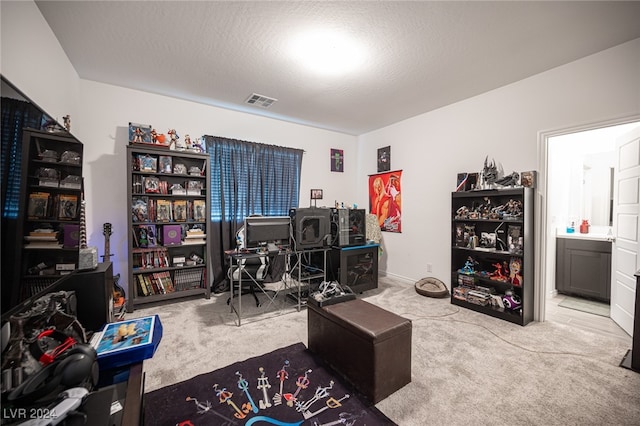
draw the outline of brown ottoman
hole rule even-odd
[[[308,348],[318,355],[362,393],[375,404],[411,382],[411,349],[412,327],[411,321],[365,301],[358,299],[323,307],[318,307],[311,303],[307,304],[308,316]]]

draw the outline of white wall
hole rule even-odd
[[[1,51],[0,72],[29,98],[52,117],[62,123],[62,117],[68,114],[75,117],[79,108],[78,101],[78,92],[79,78],[58,41],[33,1],[1,1],[0,6],[1,35],[0,39]]]
[[[377,148],[391,145],[391,170],[403,169],[403,234],[383,233],[384,254],[381,264],[388,274],[412,282],[424,276],[435,276],[450,284],[450,192],[455,188],[457,172],[480,171],[486,156],[502,164],[505,172],[542,169],[538,159],[538,141],[540,132],[576,126],[640,113],[640,88],[637,71],[640,67],[640,38],[627,43],[507,86],[363,135],[359,139],[361,172],[358,177],[361,197],[358,204],[367,205],[367,175],[375,173]],[[426,272],[426,263],[433,264],[433,273]]]

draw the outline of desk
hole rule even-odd
[[[122,412],[114,413],[111,417],[112,424],[117,425],[139,425],[143,423],[141,421],[143,406],[144,382],[143,361],[132,365],[129,369],[129,376],[127,381],[116,385],[115,390],[116,396],[123,406]]]
[[[301,294],[302,284],[306,283],[307,287],[310,287],[311,281],[320,279],[323,281],[327,281],[327,253],[332,249],[329,247],[321,247],[317,248],[310,248],[295,251],[289,254],[287,266],[288,277],[290,280],[297,279],[298,291],[297,299],[298,311],[304,304],[306,307],[306,300],[302,300],[303,298]],[[314,263],[314,255],[322,255],[322,264],[321,266]],[[290,263],[293,258],[293,265]]]
[[[239,273],[237,281],[234,277],[233,273],[229,274],[230,288],[230,296],[229,303],[231,312],[236,314],[238,327],[242,322],[243,313],[242,306],[242,281],[247,279],[251,280],[252,284],[259,292],[267,297],[269,302],[265,308],[277,305],[277,296],[283,292],[294,297],[297,303],[297,311],[301,309],[305,303],[301,295],[301,286],[303,282],[309,282],[313,279],[326,279],[326,255],[330,248],[322,247],[295,251],[283,250],[276,252],[247,252],[229,251],[225,252],[228,258],[230,272],[235,267],[239,267],[243,260],[279,256],[285,256],[285,271],[279,283],[275,283],[276,287],[267,289],[268,284],[260,282],[249,274]],[[321,270],[308,271],[309,265],[305,265],[305,259],[314,253],[323,253],[323,265]],[[237,294],[237,307],[234,299]],[[279,310],[283,310],[284,306],[281,306]]]
[[[110,381],[117,377],[127,377],[114,384],[101,385],[87,396],[79,411],[85,415],[86,419],[72,417],[65,420],[64,426],[88,425],[137,426],[143,424],[143,411],[144,382],[143,361],[117,370],[111,370],[101,373],[100,381]],[[111,414],[112,405],[118,402],[120,409]]]

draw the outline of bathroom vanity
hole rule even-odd
[[[559,232],[556,237],[557,248],[556,263],[556,288],[559,293],[600,300],[610,302],[611,280],[611,240],[606,234],[592,233],[583,234]]]

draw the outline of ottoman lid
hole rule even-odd
[[[354,333],[367,335],[372,340],[377,342],[382,341],[394,336],[399,332],[406,330],[411,329],[412,325],[410,320],[365,301],[357,299],[317,309],[319,311],[329,319],[338,320],[347,328],[350,328]]]

